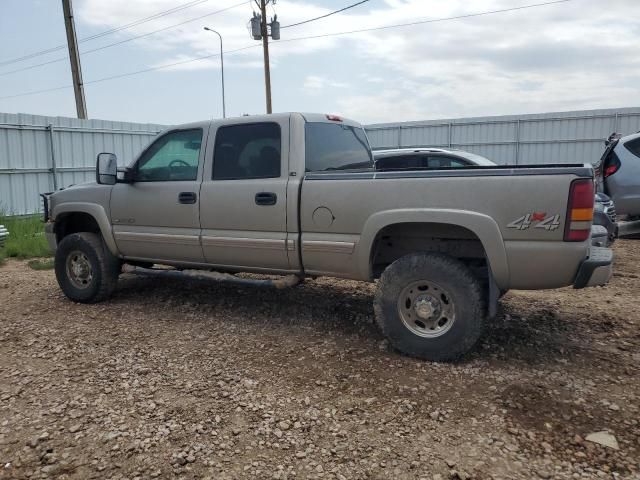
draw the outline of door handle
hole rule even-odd
[[[271,205],[275,205],[277,201],[277,195],[272,192],[260,192],[255,194],[255,204],[265,206]]]
[[[179,203],[184,204],[195,204],[197,200],[197,196],[195,192],[180,192],[178,196],[178,199]]]

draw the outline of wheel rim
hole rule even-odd
[[[69,279],[74,286],[79,289],[85,289],[89,287],[93,279],[93,270],[90,262],[86,254],[80,251],[73,251],[67,256],[66,265],[66,272]]]
[[[443,335],[451,328],[455,321],[455,309],[452,298],[448,291],[436,283],[424,280],[420,280],[411,283],[404,288],[399,296],[397,306],[400,317],[405,326],[414,334],[422,337],[431,338]]]

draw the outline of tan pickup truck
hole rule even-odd
[[[302,277],[331,276],[378,283],[374,304],[377,322],[394,347],[408,354],[431,360],[453,360],[468,351],[479,338],[485,318],[494,314],[499,296],[509,289],[547,289],[572,285],[577,288],[605,284],[611,276],[612,253],[610,249],[590,247],[589,239],[594,200],[592,168],[581,165],[543,165],[532,167],[475,167],[460,169],[376,171],[366,133],[359,124],[333,115],[286,113],[193,123],[173,128],[159,135],[132,164],[118,172],[114,154],[98,154],[96,183],[77,185],[46,196],[46,231],[51,247],[56,250],[56,275],[63,292],[75,302],[97,302],[111,296],[124,263],[147,267],[160,264],[186,269],[204,269],[225,272],[254,272]]]

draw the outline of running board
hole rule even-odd
[[[160,269],[146,268],[125,264],[122,268],[122,273],[130,273],[143,276],[165,278],[172,278],[184,280],[190,279],[230,283],[234,284],[257,287],[270,287],[278,289],[282,289],[294,286],[302,282],[302,278],[296,275],[290,275],[275,279],[271,279],[257,280],[241,278],[227,273],[214,272],[199,270],[192,270]]]

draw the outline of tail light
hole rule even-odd
[[[617,172],[619,168],[619,165],[617,165],[613,164],[615,165],[610,165],[605,168],[604,173],[604,178],[606,178],[613,174]]]
[[[594,187],[592,179],[579,179],[573,181],[570,186],[564,240],[572,242],[579,242],[587,240],[590,234],[593,217],[594,201]]]
[[[613,151],[605,163],[603,170],[603,177],[606,178],[614,174],[620,169],[621,163],[617,155]]]

